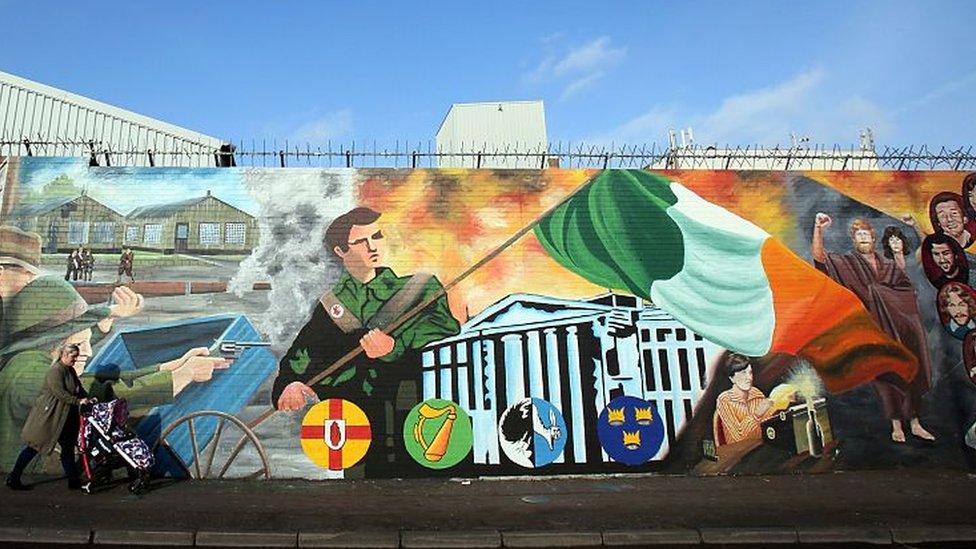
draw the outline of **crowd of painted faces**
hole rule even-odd
[[[938,291],[936,305],[942,324],[951,335],[963,341],[963,358],[970,378],[976,383],[976,292],[970,282],[970,266],[965,250],[970,249],[976,244],[976,173],[971,173],[963,179],[961,194],[947,191],[936,194],[929,203],[929,216],[936,233],[927,235],[916,228],[922,241],[920,254],[925,275]],[[889,237],[886,233],[884,241],[886,251],[890,246]]]

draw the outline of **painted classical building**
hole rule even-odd
[[[526,294],[510,294],[464,324],[459,335],[430,344],[423,354],[423,398],[440,398],[455,401],[471,415],[474,429],[474,463],[484,465],[507,464],[500,451],[496,423],[507,406],[529,396],[548,400],[562,411],[567,427],[567,446],[557,462],[580,466],[609,462],[597,438],[596,423],[600,412],[613,398],[623,395],[635,396],[651,401],[666,422],[667,438],[654,459],[661,460],[691,415],[706,385],[714,362],[723,349],[697,335],[663,311],[630,295],[608,294],[581,301]]]
[[[213,196],[208,190],[205,196],[175,202],[143,206],[135,209],[126,216],[124,239],[125,245],[135,248],[170,253],[237,254],[249,254],[257,242],[257,221],[253,216]]]

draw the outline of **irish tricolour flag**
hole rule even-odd
[[[550,255],[565,267],[602,287],[625,290],[651,301],[697,333],[725,348],[754,357],[776,351],[807,358],[817,369],[829,390],[839,393],[891,371],[910,381],[919,365],[913,354],[879,329],[855,295],[811,266],[758,226],[702,198],[680,184],[641,170],[606,170],[535,227],[535,235]]]

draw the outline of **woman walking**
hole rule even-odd
[[[6,480],[6,485],[13,490],[27,490],[31,487],[21,483],[21,474],[38,453],[50,453],[56,444],[60,445],[60,460],[68,481],[68,489],[80,489],[81,483],[75,463],[75,450],[79,426],[79,406],[87,403],[88,399],[76,370],[76,362],[80,352],[79,345],[69,344],[63,347],[46,376],[43,388],[34,403],[22,431],[22,437],[26,445],[20,453],[14,466]]]

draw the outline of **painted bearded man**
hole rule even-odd
[[[421,273],[410,276],[399,276],[386,265],[387,241],[379,222],[380,214],[368,208],[359,207],[335,219],[325,232],[324,238],[327,249],[341,260],[345,271],[333,288],[319,299],[311,316],[279,363],[279,374],[272,391],[272,403],[280,410],[302,410],[307,399],[344,398],[363,408],[373,426],[372,448],[367,455],[366,476],[401,476],[413,466],[413,461],[403,451],[402,426],[407,413],[420,399],[417,385],[420,378],[420,349],[432,341],[458,334],[460,327],[450,311],[445,294],[394,330],[385,328],[415,306],[428,300],[444,289],[435,276]],[[359,345],[365,353],[311,387],[305,383],[309,380]]]
[[[877,325],[889,336],[903,345],[917,357],[920,368],[909,384],[893,374],[886,374],[877,378],[874,383],[886,415],[891,422],[891,439],[896,442],[905,442],[903,420],[910,420],[910,433],[925,440],[934,440],[934,436],[921,425],[918,415],[922,404],[922,397],[929,388],[931,371],[927,343],[917,304],[915,289],[905,272],[891,260],[875,252],[876,237],[874,229],[867,221],[856,219],[850,224],[849,233],[855,250],[846,254],[831,253],[824,249],[823,233],[833,221],[826,213],[818,213],[815,220],[812,243],[812,254],[816,267],[834,280],[850,290],[858,297]]]
[[[949,282],[960,282],[968,285],[970,270],[968,260],[962,248],[955,239],[942,233],[936,233],[926,237],[922,244],[922,250],[921,254],[923,269],[928,279],[937,289],[942,287]]]

